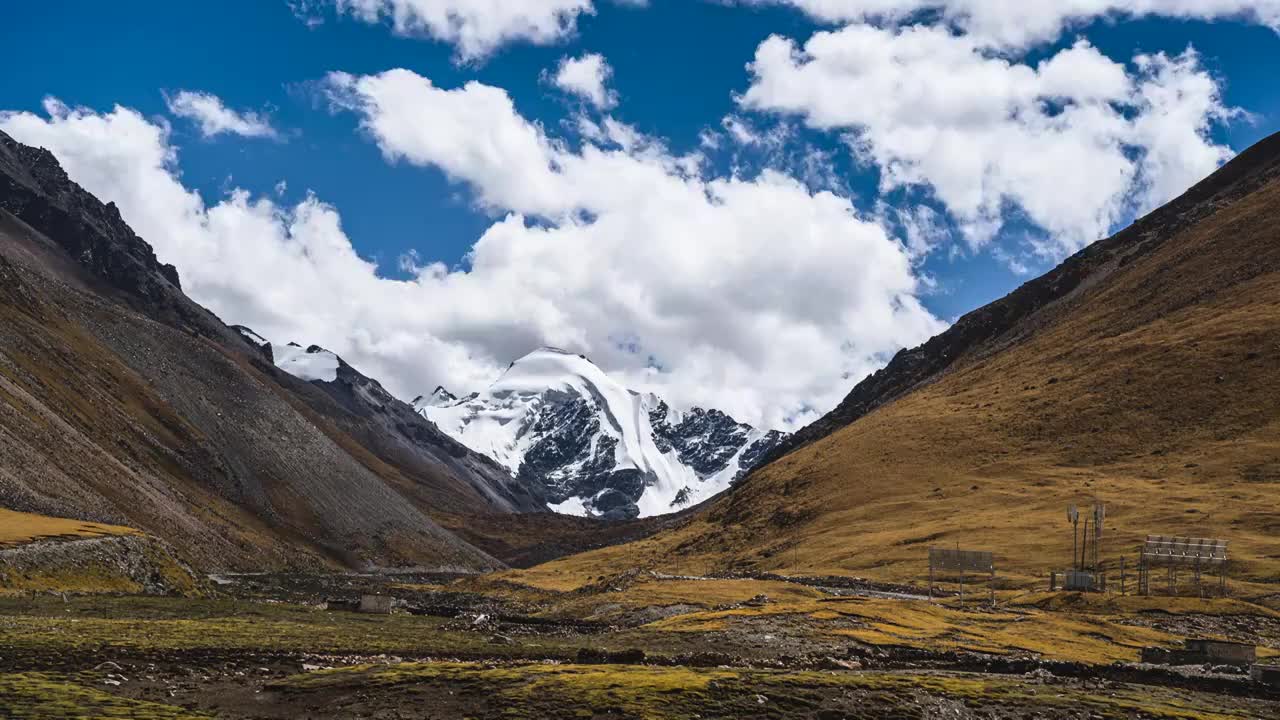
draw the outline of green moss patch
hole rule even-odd
[[[196,714],[176,707],[122,698],[100,690],[70,683],[39,673],[0,674],[0,710],[5,718],[16,720],[205,720],[210,716]]]

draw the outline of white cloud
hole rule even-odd
[[[480,60],[505,44],[519,41],[543,45],[554,43],[573,33],[579,15],[594,13],[593,0],[304,0],[303,7],[307,16],[317,6],[330,5],[365,22],[374,23],[388,20],[397,34],[426,36],[455,45],[460,60],[469,61]]]
[[[1200,68],[1196,54],[1139,56],[1131,69],[1108,58],[1084,40],[1033,65],[991,55],[976,39],[938,27],[918,26],[896,30],[856,24],[836,31],[816,33],[803,47],[775,35],[760,45],[751,66],[752,84],[739,101],[744,108],[800,116],[809,127],[843,134],[857,158],[880,168],[882,190],[921,186],[931,191],[957,221],[972,247],[983,247],[1004,224],[1010,204],[1049,235],[1035,245],[1040,254],[1057,258],[1103,236],[1129,213],[1153,208],[1214,170],[1231,152],[1208,139],[1209,125],[1232,114],[1222,105],[1216,82]]]
[[[737,0],[743,5],[792,5],[820,21],[832,23],[854,23],[869,22],[901,24],[937,18],[988,46],[1021,47],[1058,38],[1065,29],[1081,25],[1100,17],[1161,17],[1206,20],[1231,18],[1266,25],[1280,31],[1280,0]]]
[[[311,197],[289,208],[238,190],[211,207],[181,185],[167,129],[124,107],[102,114],[48,103],[48,118],[20,112],[0,116],[0,128],[24,142],[47,147],[61,159],[71,177],[103,199],[117,202],[126,220],[181,272],[188,292],[229,321],[246,324],[273,340],[315,342],[337,352],[405,397],[441,384],[463,391],[492,380],[510,360],[544,343],[577,349],[625,381],[661,393],[676,403],[720,407],[748,421],[786,427],[836,404],[851,384],[900,347],[917,343],[943,327],[916,299],[921,286],[906,249],[839,195],[811,190],[792,178],[770,171],[754,179],[698,177],[695,164],[615,120],[612,135],[633,139],[629,150],[607,140],[572,151],[517,113],[504,91],[474,83],[446,91],[405,70],[373,76],[331,78],[342,103],[362,115],[364,126],[389,158],[443,169],[492,207],[509,211],[474,244],[466,269],[406,260],[415,275],[407,281],[385,279],[353,250],[336,210]]]
[[[566,92],[580,97],[598,109],[607,110],[617,105],[617,94],[607,86],[613,72],[603,56],[597,53],[590,53],[576,58],[563,57],[552,79],[555,86]]]
[[[218,96],[208,93],[183,90],[174,95],[166,97],[167,106],[174,115],[192,120],[198,123],[202,135],[207,138],[225,133],[248,137],[273,138],[279,136],[267,117],[254,112],[238,112],[227,108]]]

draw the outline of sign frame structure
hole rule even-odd
[[[1139,592],[1143,595],[1151,595],[1150,578],[1152,568],[1162,566],[1167,567],[1168,579],[1168,591],[1170,595],[1177,595],[1177,570],[1181,567],[1192,567],[1197,591],[1203,596],[1202,571],[1206,568],[1217,568],[1220,595],[1226,596],[1226,568],[1229,558],[1228,553],[1229,541],[1216,538],[1202,538],[1148,535],[1139,550]]]
[[[937,574],[959,573],[960,603],[964,601],[964,584],[966,572],[989,575],[990,601],[993,607],[995,603],[995,586],[996,570],[993,553],[989,551],[980,551],[929,547],[929,599],[934,599]]]

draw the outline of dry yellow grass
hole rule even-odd
[[[956,597],[936,602],[922,600],[834,596],[812,587],[784,582],[747,579],[689,580],[642,576],[625,581],[611,578],[578,593],[516,588],[487,578],[476,581],[473,588],[537,599],[546,614],[607,622],[634,616],[634,611],[663,608],[676,613],[640,626],[640,633],[712,634],[730,630],[739,625],[755,627],[757,632],[769,632],[770,622],[785,618],[800,622],[788,624],[819,636],[846,638],[870,645],[918,648],[937,652],[952,650],[1034,656],[1045,659],[1100,664],[1137,661],[1143,646],[1179,647],[1185,638],[1173,631],[1154,629],[1140,619],[1181,615],[1211,617],[1248,616],[1276,620],[1279,612],[1234,598],[1169,598],[999,591],[997,608],[988,608],[984,595],[961,602]],[[1280,654],[1275,647],[1260,647],[1260,654],[1266,658]],[[511,573],[510,577],[546,578],[539,573]],[[746,603],[758,595],[768,596],[764,604]]]
[[[54,539],[69,539],[140,534],[132,528],[17,512],[0,507],[0,547],[19,545],[39,540]]]
[[[1028,654],[1047,659],[1102,664],[1120,661],[1136,662],[1143,646],[1178,646],[1182,639],[1166,632],[1117,623],[1119,616],[1048,612],[1031,609],[1004,609],[993,611],[925,602],[859,598],[831,598],[820,601],[772,604],[761,609],[749,608],[686,614],[651,624],[647,629],[670,632],[706,632],[722,629],[726,622],[762,615],[802,614],[819,621],[853,621],[858,627],[826,630],[831,634],[851,638],[870,645],[920,648],[935,651],[959,650],[1004,654]]]
[[[852,575],[895,582],[923,582],[929,545],[993,550],[1004,582],[1024,589],[1046,587],[1048,571],[1070,566],[1073,542],[1065,508],[1101,500],[1109,511],[1102,557],[1113,564],[1126,555],[1132,568],[1136,548],[1145,534],[1221,537],[1231,541],[1231,574],[1235,593],[1271,592],[1280,576],[1280,383],[1280,241],[1276,230],[1280,183],[1273,182],[1060,301],[1011,331],[1012,342],[961,361],[937,381],[764,468],[685,527],[638,543],[587,553],[519,574],[517,580],[563,588],[630,567],[738,569],[809,575]]]

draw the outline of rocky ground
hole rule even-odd
[[[1261,641],[1264,655],[1280,647],[1280,635],[1271,611],[1236,602],[1161,614],[1100,615],[1098,609],[1046,610],[1024,600],[1001,598],[1001,608],[959,607],[868,595],[889,589],[843,587],[844,594],[780,580],[661,578],[632,573],[571,592],[551,593],[494,579],[462,580],[429,575],[239,576],[212,578],[213,593],[200,598],[25,595],[0,598],[0,716],[8,718],[562,718],[1280,718],[1280,691],[1256,685],[1236,668],[1161,668],[1135,663],[1139,642],[1174,643],[1168,624],[1204,633],[1248,631]],[[392,615],[364,615],[351,609],[362,594],[373,592],[397,598]],[[982,646],[985,628],[996,628],[1008,646],[997,652]],[[1045,639],[1047,651],[1032,651],[1036,637]]]

